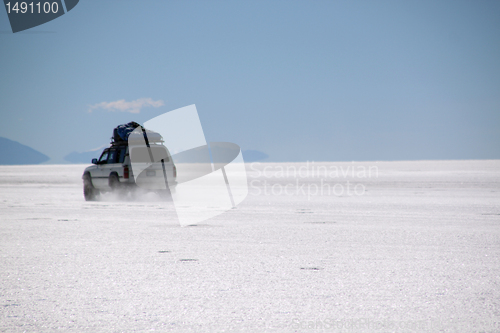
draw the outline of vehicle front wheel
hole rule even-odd
[[[85,175],[83,179],[83,187],[84,197],[86,201],[96,201],[99,194],[99,192],[93,185],[91,179],[89,175]]]

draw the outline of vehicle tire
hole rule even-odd
[[[120,184],[118,176],[115,174],[111,174],[109,177],[109,183],[108,181],[109,186],[113,192],[118,191],[120,188]]]
[[[114,173],[109,176],[109,187],[111,188],[111,192],[117,194],[119,198],[120,199],[124,199],[127,193],[125,192],[123,187],[119,180],[118,175]]]
[[[160,198],[164,201],[172,201],[172,192],[169,190],[160,190],[156,192]]]
[[[83,178],[83,187],[84,197],[86,201],[96,201],[99,193],[99,191],[93,186],[90,175],[86,174]]]

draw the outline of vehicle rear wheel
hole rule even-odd
[[[96,201],[99,193],[100,192],[96,189],[95,189],[92,183],[91,179],[89,175],[85,175],[83,179],[83,187],[84,197],[86,201]]]
[[[160,190],[156,192],[160,197],[162,200],[167,201],[171,201],[173,200],[172,196],[175,192],[175,187],[171,187],[167,190]]]
[[[111,189],[112,193],[118,194],[119,198],[122,199],[127,195],[125,194],[127,194],[119,180],[118,176],[115,174],[111,174],[109,177],[109,186]]]
[[[115,174],[111,174],[109,177],[109,185],[113,192],[119,190],[120,188],[120,183],[117,175]]]

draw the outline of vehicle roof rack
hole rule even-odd
[[[116,138],[112,136],[110,142],[112,146],[114,146],[125,145],[126,147],[129,143],[136,144],[144,144],[145,142],[144,136],[139,134],[135,135],[137,133],[133,133],[129,136],[128,140],[116,140]],[[149,143],[159,144],[163,144],[164,142],[163,138],[162,137],[159,133],[146,130],[146,133],[148,140]]]

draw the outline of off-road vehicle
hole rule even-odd
[[[114,129],[110,147],[104,149],[99,158],[92,159],[92,166],[87,167],[82,175],[84,196],[86,201],[97,201],[101,192],[115,192],[121,196],[129,195],[127,192],[135,191],[139,187],[145,190],[153,191],[162,196],[169,196],[175,189],[177,174],[172,158],[166,146],[164,146],[162,137],[158,133],[146,130],[136,123],[132,122],[125,125],[121,125]],[[134,171],[139,174],[134,175]]]

